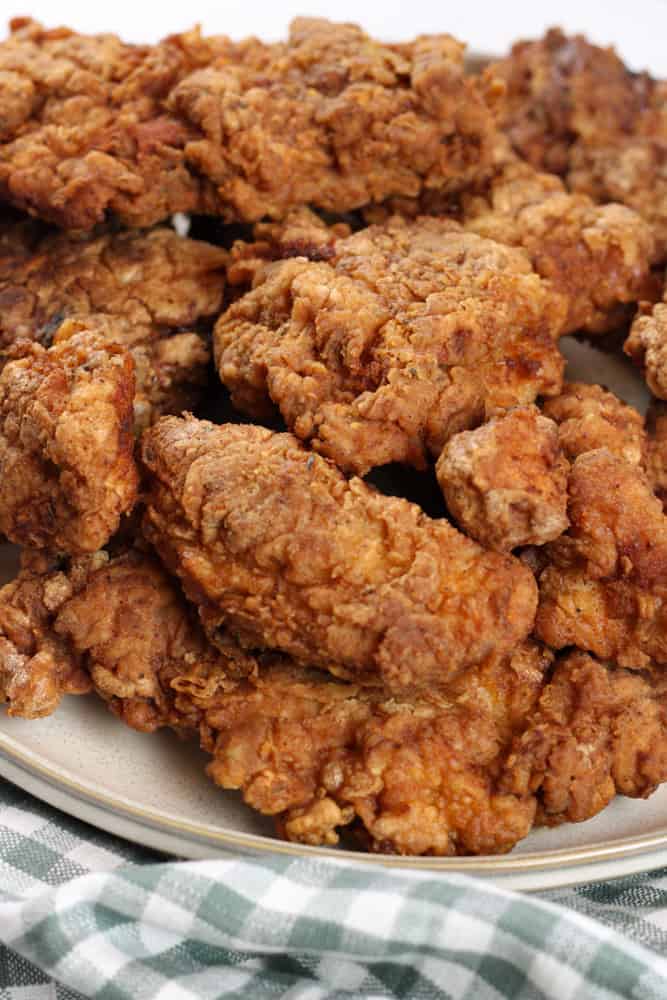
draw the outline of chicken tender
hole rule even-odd
[[[0,529],[12,542],[74,554],[93,552],[102,547],[117,530],[122,515],[132,509],[137,497],[138,473],[134,458],[133,433],[134,365],[129,352],[105,343],[89,332],[81,332],[47,350],[35,342],[23,342],[16,347],[21,356],[7,363],[0,374]]]
[[[208,244],[181,238],[167,227],[147,232],[110,233],[85,239],[49,233],[37,235],[23,224],[13,221],[4,227],[5,250],[0,239],[0,362],[17,339],[35,340],[47,348],[57,339],[64,321],[80,321],[107,341],[127,348],[133,354],[136,375],[135,422],[140,430],[163,412],[176,412],[196,404],[206,378],[210,350],[197,328],[221,309],[227,253]]]
[[[190,418],[164,418],[143,436],[143,460],[150,473],[144,531],[166,564],[181,577],[187,595],[198,605],[204,626],[214,642],[219,629],[230,632],[245,649],[276,649],[303,663],[372,683],[380,677],[390,691],[438,687],[491,655],[501,656],[513,650],[532,629],[536,598],[533,574],[516,559],[485,551],[443,521],[432,521],[413,503],[379,494],[357,478],[348,481],[332,463],[304,449],[291,434],[276,434],[256,426],[216,425]]]
[[[183,691],[205,698],[208,688],[221,692],[234,685],[234,678],[256,672],[256,662],[230,640],[224,652],[209,645],[199,624],[195,608],[187,604],[180,589],[153,557],[139,550],[133,549],[114,557],[92,574],[81,589],[59,608],[52,625],[54,632],[79,658],[89,673],[93,687],[126,723],[141,731],[150,732],[162,726],[170,726],[180,731],[197,733],[202,710],[188,697],[182,697]]]
[[[655,240],[650,226],[639,214],[620,204],[597,204],[585,194],[568,192],[562,180],[555,175],[541,172],[512,153],[506,142],[499,139],[495,145],[492,167],[485,178],[455,196],[436,190],[427,190],[417,199],[393,199],[383,205],[370,206],[364,213],[369,222],[383,222],[393,211],[410,218],[425,215],[456,218],[465,229],[505,245],[523,248],[529,256],[534,270],[568,300],[568,310],[562,333],[583,330],[595,334],[617,329],[629,320],[631,307],[637,301],[654,295],[654,279],[649,270],[655,255]]]
[[[567,481],[569,465],[560,448],[557,426],[532,406],[515,409],[475,430],[463,432],[450,439],[436,465],[436,474],[449,510],[463,531],[486,547],[503,552],[524,545],[541,545],[558,537],[567,527]]]
[[[560,391],[564,363],[556,343],[565,318],[566,302],[533,272],[525,253],[464,232],[451,220],[423,219],[409,224],[397,218],[335,242],[333,255],[327,261],[309,261],[301,257],[277,262],[258,271],[254,288],[231,306],[215,324],[214,347],[218,370],[237,408],[257,419],[267,419],[277,406],[289,429],[346,471],[361,474],[393,460],[424,468],[430,455],[437,458],[449,437],[513,406],[532,403],[538,394],[553,395]]]
[[[529,832],[536,803],[531,790],[520,795],[496,793],[511,739],[524,730],[541,690],[549,655],[526,643],[509,661],[501,660],[472,671],[461,686],[440,697],[435,694],[407,700],[392,698],[384,690],[341,683],[315,671],[279,663],[264,667],[255,678],[210,701],[202,728],[204,747],[214,756],[207,772],[224,788],[241,789],[245,802],[261,812],[278,817],[280,831],[287,839],[307,844],[338,843],[340,828],[350,824],[372,852],[443,855],[505,852]]]
[[[11,22],[12,34],[0,47],[0,85],[4,112],[0,132],[0,196],[20,208],[70,229],[89,229],[111,215],[130,226],[148,226],[178,211],[220,215],[228,219],[258,220],[265,216],[283,217],[289,209],[304,203],[339,212],[393,195],[416,195],[424,187],[462,187],[481,172],[488,161],[494,128],[491,110],[463,68],[463,46],[448,35],[421,37],[410,43],[388,46],[375,42],[356,26],[306,18],[293,21],[287,41],[269,46],[254,39],[235,45],[225,38],[203,39],[197,31],[171,37],[154,46],[129,46],[112,35],[83,36],[64,29],[47,30],[33,21],[21,18]]]
[[[552,174],[542,173],[514,157],[503,155],[498,161],[491,179],[479,193],[463,193],[461,200],[461,213],[465,229],[507,245],[525,248],[536,272],[568,299],[568,313],[562,333],[584,330],[594,334],[620,328],[628,318],[629,307],[651,292],[650,266],[656,251],[652,229],[642,217],[623,204],[596,204],[585,193],[567,193],[561,180]]]
[[[551,679],[542,692],[538,708],[525,728],[516,738],[499,786],[504,792],[522,798],[531,793],[538,795],[537,822],[550,825],[587,820],[605,807],[616,794],[645,799],[667,778],[667,678],[663,672],[632,672],[599,662],[582,652],[573,652],[559,661]]]
[[[639,212],[650,225],[656,238],[656,257],[663,261],[667,255],[667,82],[652,79],[648,74],[631,72],[613,50],[593,46],[582,36],[569,37],[553,28],[540,40],[515,44],[509,57],[490,67],[489,74],[504,81],[506,90],[499,121],[516,151],[533,165],[564,176],[571,190],[592,196],[597,202],[620,202]]]
[[[53,621],[58,609],[82,587],[92,572],[106,560],[105,553],[96,553],[72,560],[65,572],[57,560],[39,554],[30,556],[17,578],[0,589],[0,701],[6,703],[8,715],[32,719],[51,714],[66,694],[82,694],[91,690],[91,682],[79,656],[64,639],[53,631]]]
[[[543,401],[543,413],[557,423],[560,443],[568,459],[573,462],[578,456],[596,449],[605,448],[613,454],[633,465],[644,467],[648,459],[648,441],[643,418],[639,412],[599,385],[573,382],[564,385],[560,395]]]
[[[554,649],[576,646],[605,660],[614,660],[621,666],[636,669],[667,663],[667,520],[644,472],[603,448],[583,454],[574,462],[569,480],[569,531],[545,549],[550,565],[539,575],[540,601],[535,624],[535,635]]]

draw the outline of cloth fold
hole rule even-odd
[[[194,862],[172,862],[65,817],[6,783],[0,786],[0,943],[0,999],[9,1000],[67,1000],[81,996],[117,1000],[207,1000],[215,997],[305,1000],[400,997],[487,1000],[556,997],[560,1000],[613,1000],[627,997],[649,1000],[667,997],[667,870],[600,885],[523,896],[476,879],[309,858],[295,859],[279,855]]]

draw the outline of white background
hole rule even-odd
[[[113,31],[132,41],[150,41],[200,22],[206,32],[223,33],[238,37],[253,34],[269,40],[281,37],[290,18],[302,13],[358,22],[373,34],[385,40],[403,39],[422,32],[449,31],[480,52],[501,53],[518,37],[535,37],[555,23],[570,31],[583,31],[598,44],[614,44],[633,69],[647,68],[657,75],[667,76],[667,0],[559,0],[558,4],[524,0],[485,2],[481,0],[386,0],[368,4],[349,0],[297,0],[265,2],[258,0],[235,0],[231,3],[212,0],[182,0],[178,3],[160,3],[155,0],[121,0],[111,5],[79,0],[0,0],[0,23],[8,21],[11,16],[29,14],[51,27],[63,24],[81,31]]]

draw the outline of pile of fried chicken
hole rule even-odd
[[[586,820],[619,795],[648,797],[667,776],[667,401],[667,112],[667,83],[627,69],[615,52],[553,30],[473,74],[465,69],[464,46],[446,33],[383,45],[353,25],[298,18],[282,43],[203,36],[196,30],[144,47],[16,19],[0,56],[0,534],[22,548],[20,573],[0,591],[0,694],[11,716],[48,716],[65,696],[96,691],[124,723],[146,733],[165,726],[201,742],[212,779],[276,821],[278,834],[300,844],[337,844],[342,833],[369,851],[428,856],[508,852],[534,826]],[[646,418],[600,385],[568,382],[558,340],[567,333],[591,339],[601,351],[624,351],[643,374],[653,398]]]

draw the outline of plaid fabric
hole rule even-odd
[[[480,1000],[556,998],[560,1000],[658,1000],[667,997],[667,871],[538,896],[521,896],[463,876],[448,877],[350,866],[335,862],[282,858],[176,863],[103,834],[42,805],[7,783],[0,784],[0,942],[0,1000],[73,1000],[81,996],[112,1000],[198,1000],[216,998],[319,1000],[408,997]]]

